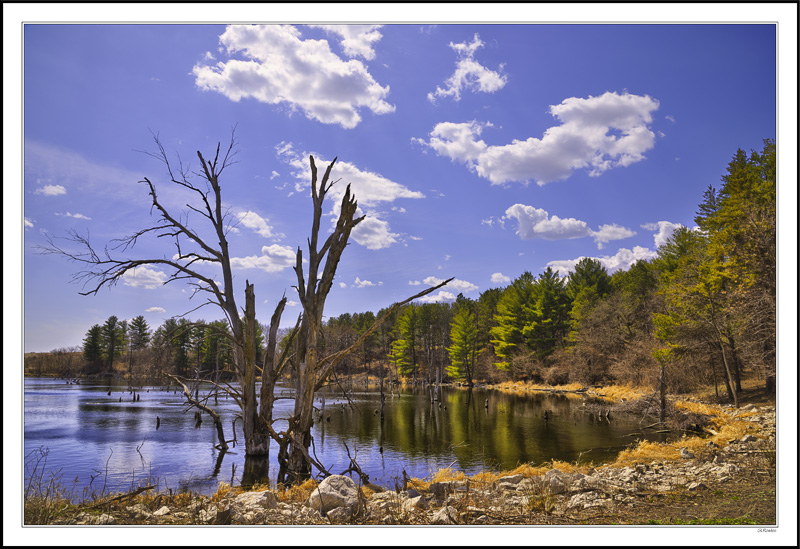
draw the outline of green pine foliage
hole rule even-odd
[[[401,309],[358,345],[358,351],[338,366],[345,376],[358,367],[362,372],[436,382],[444,375],[453,381],[537,379],[548,382],[625,383],[655,386],[663,364],[671,390],[683,390],[697,384],[720,385],[734,403],[744,377],[757,377],[773,390],[776,382],[776,306],[777,298],[776,149],[774,140],[765,140],[761,151],[735,152],[718,187],[708,185],[697,207],[694,228],[678,228],[653,260],[636,262],[628,269],[609,274],[598,259],[582,258],[566,278],[549,268],[537,276],[526,271],[506,287],[485,289],[476,300],[459,294],[454,303],[413,303]],[[103,324],[92,325],[83,340],[84,373],[106,372],[126,352],[126,364],[159,376],[165,373],[213,378],[231,373],[233,352],[227,320],[210,322],[169,319],[152,331],[142,315],[126,322],[112,316]],[[345,313],[324,323],[320,340],[326,353],[342,350],[356,342],[385,311]],[[258,324],[259,353],[263,352],[263,327]]]
[[[466,306],[459,309],[452,322],[450,336],[451,344],[448,350],[450,358],[450,364],[446,369],[447,374],[455,380],[464,381],[471,384],[477,356],[478,332],[475,317]]]

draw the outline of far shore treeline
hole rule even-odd
[[[651,261],[640,260],[628,270],[609,274],[599,261],[583,257],[566,278],[549,268],[537,276],[525,271],[504,288],[487,289],[476,300],[459,295],[453,303],[413,303],[402,307],[336,368],[339,378],[358,374],[420,382],[528,381],[556,385],[579,383],[586,385],[630,384],[655,387],[663,369],[669,391],[684,392],[700,385],[713,385],[732,400],[746,377],[761,380],[767,389],[774,392],[776,377],[776,152],[774,140],[765,140],[762,152],[737,150],[718,188],[709,185],[696,211],[696,228],[679,228]],[[142,316],[126,321],[114,317],[88,328],[81,346],[25,355],[26,376],[119,376],[142,382],[161,382],[167,374],[196,378],[221,379],[233,376],[232,347],[228,322],[170,318],[158,327],[150,327]],[[381,315],[383,311],[345,314],[327,320],[321,331],[325,354],[349,347]],[[258,325],[259,351],[263,356],[265,325]]]

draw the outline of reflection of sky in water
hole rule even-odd
[[[540,463],[551,460],[600,462],[612,458],[621,448],[637,439],[628,435],[638,432],[638,418],[615,417],[610,422],[581,410],[582,401],[544,394],[533,398],[489,392],[443,389],[439,403],[432,403],[427,389],[415,393],[387,394],[384,421],[380,422],[378,393],[352,393],[353,409],[328,392],[323,415],[316,414],[313,452],[332,473],[340,473],[349,467],[346,445],[371,480],[393,487],[393,479],[402,478],[403,468],[410,476],[423,478],[437,470],[451,465],[468,473],[492,468],[511,469],[524,462]],[[194,410],[186,411],[180,393],[154,388],[140,392],[138,401],[123,386],[67,385],[61,380],[25,379],[25,453],[41,447],[49,448],[48,470],[61,469],[63,483],[82,489],[87,486],[125,491],[150,477],[158,479],[161,490],[187,488],[200,492],[214,492],[219,481],[240,483],[244,467],[244,447],[238,445],[222,456],[214,447],[217,435],[210,418],[204,414],[202,426],[194,427]],[[227,439],[233,439],[231,424],[238,410],[232,400],[220,399],[215,407],[222,417]],[[285,418],[294,406],[292,400],[277,400],[275,418]],[[271,445],[269,478],[275,479],[277,446]],[[242,435],[240,419],[236,433],[240,443]],[[483,406],[487,397],[491,402],[488,410]],[[285,426],[284,422],[276,423],[277,431]],[[156,417],[161,419],[156,431]]]

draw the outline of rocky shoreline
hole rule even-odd
[[[55,524],[250,525],[329,525],[352,524],[397,525],[588,524],[648,524],[655,520],[690,521],[704,505],[713,505],[718,520],[744,519],[745,523],[771,524],[775,522],[775,408],[750,405],[740,409],[720,407],[731,420],[747,422],[746,435],[731,440],[686,438],[672,446],[675,459],[634,459],[596,467],[580,467],[558,462],[549,468],[523,467],[511,473],[483,473],[467,479],[461,472],[443,471],[453,478],[430,483],[410,478],[404,487],[386,489],[372,485],[361,487],[349,477],[334,475],[318,483],[309,480],[302,488],[278,492],[265,489],[247,492],[228,488],[212,496],[140,496],[90,508],[77,506],[73,515],[58,519]],[[724,513],[735,509],[724,505],[745,498],[757,485],[767,496],[757,513],[754,505],[748,514],[725,518]],[[659,508],[669,509],[670,514],[654,513]]]

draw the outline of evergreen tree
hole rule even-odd
[[[103,328],[99,325],[95,323],[88,331],[83,341],[83,348],[84,358],[88,366],[87,373],[92,374],[97,373],[103,365],[103,347],[102,338]]]
[[[400,314],[397,319],[396,326],[398,337],[392,344],[391,357],[397,366],[398,374],[405,377],[413,376],[415,381],[417,375],[419,364],[418,360],[420,332],[418,306],[410,303]]]
[[[469,386],[473,386],[473,378],[477,354],[478,338],[478,332],[474,315],[467,306],[460,307],[452,322],[450,335],[451,345],[448,350],[452,362],[447,368],[447,374],[451,377],[458,380],[466,380]]]
[[[122,354],[124,347],[124,337],[120,323],[117,317],[112,315],[107,320],[102,328],[102,334],[103,356],[107,371],[113,370],[113,361]]]
[[[525,342],[523,331],[533,320],[534,311],[532,305],[534,301],[534,284],[533,275],[529,272],[525,272],[519,277],[506,287],[498,301],[494,320],[497,325],[490,329],[491,342],[494,347],[495,355],[502,360],[494,364],[498,369],[508,371],[510,367],[510,359],[515,352],[520,352]]]
[[[131,320],[128,331],[131,346],[134,352],[144,350],[150,342],[151,337],[149,327],[144,317],[140,315]]]
[[[523,329],[523,334],[529,347],[535,350],[539,358],[548,357],[557,347],[561,346],[568,332],[569,324],[570,301],[566,289],[564,280],[549,266],[540,276],[534,285],[533,302],[533,319]]]

